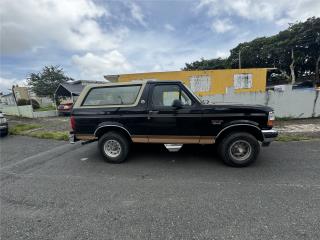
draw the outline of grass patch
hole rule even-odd
[[[9,133],[14,135],[18,135],[21,134],[26,131],[34,129],[40,128],[43,126],[36,124],[18,124],[12,127],[9,127]]]
[[[295,135],[281,135],[277,137],[276,140],[277,141],[285,142],[296,141],[300,141],[313,139],[310,137]]]
[[[53,106],[48,106],[44,107],[41,107],[37,109],[33,110],[36,112],[43,111],[50,111],[55,110],[57,109]]]
[[[320,117],[319,116],[315,117],[304,118],[292,117],[288,116],[290,117],[276,117],[276,122],[279,121],[279,122],[284,121],[284,122],[287,121],[293,121],[297,120],[295,121],[308,120],[315,120],[320,119]]]
[[[50,131],[38,130],[30,132],[28,132],[29,130],[41,128],[43,126],[36,124],[19,124],[8,128],[11,135],[20,135],[34,137],[44,139],[50,139],[68,141],[69,139],[69,133],[66,131]]]
[[[65,131],[38,131],[27,134],[27,136],[29,136],[44,139],[48,139],[61,140],[68,141],[69,139],[69,133]]]
[[[291,117],[276,117],[276,121],[286,121],[297,120],[295,118]]]

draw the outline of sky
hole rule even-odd
[[[320,17],[320,0],[179,0],[53,0],[0,0],[0,28],[1,46],[0,91],[6,92],[14,84],[25,84],[28,75],[33,72],[38,72],[46,65],[58,65],[62,67],[67,75],[75,79],[96,80],[103,80],[103,75],[142,72],[181,70],[186,63],[198,60],[202,57],[206,59],[229,56],[229,50],[241,42],[249,41],[257,37],[273,35],[287,28],[289,23],[303,21],[312,16]]]

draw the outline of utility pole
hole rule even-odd
[[[12,88],[11,88],[13,96],[13,97],[17,110],[19,118],[21,116],[18,104],[17,105],[17,101],[14,89],[15,87],[16,86],[12,85]]]
[[[248,47],[250,46],[245,46],[241,48],[240,47],[238,54],[238,59],[239,63],[238,66],[240,70],[241,68],[241,53],[243,49]]]

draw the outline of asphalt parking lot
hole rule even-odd
[[[1,140],[1,239],[231,239],[320,239],[320,141],[313,141],[282,143],[274,143],[268,148],[263,148],[259,160],[252,166],[240,169],[228,167],[222,164],[210,147],[188,146],[177,153],[169,153],[160,145],[136,145],[128,162],[118,165],[105,163],[97,150],[96,143],[81,146],[80,144],[71,145],[67,143],[16,136],[10,136]]]

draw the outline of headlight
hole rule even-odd
[[[271,127],[272,127],[275,120],[275,115],[273,111],[271,111],[270,113],[269,111],[268,117],[268,121],[267,125]]]
[[[272,112],[269,112],[269,116],[268,120],[270,120],[274,121],[275,119],[275,114],[272,110]]]

